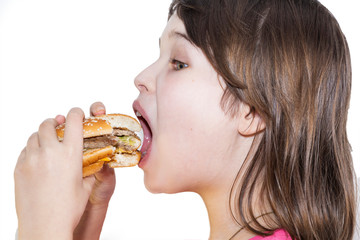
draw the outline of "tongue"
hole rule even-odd
[[[148,124],[142,117],[138,117],[139,120],[142,127],[143,132],[142,145],[140,150],[142,154],[143,155],[144,155],[150,146],[151,144],[152,137],[152,133]]]

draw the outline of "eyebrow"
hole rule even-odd
[[[193,43],[187,35],[188,34],[183,33],[173,30],[169,33],[169,38],[173,38],[173,37],[181,39],[185,39],[187,41],[191,44],[193,45]],[[159,48],[161,44],[161,38],[159,38]]]

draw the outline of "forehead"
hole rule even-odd
[[[162,34],[161,39],[164,40],[168,40],[169,38],[176,37],[177,34],[175,33],[180,33],[184,35],[186,35],[186,30],[184,25],[182,21],[177,15],[178,14],[173,14],[169,20]]]

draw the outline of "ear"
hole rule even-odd
[[[265,123],[261,117],[256,111],[254,108],[250,108],[250,106],[244,103],[243,102],[240,108],[240,113],[238,129],[239,133],[243,136],[250,137],[248,136],[253,136],[263,131],[266,127]]]

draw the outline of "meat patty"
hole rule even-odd
[[[117,137],[115,136],[110,135],[106,136],[95,137],[84,139],[84,149],[88,149],[101,148],[111,145],[116,146],[118,142]]]
[[[119,136],[134,136],[137,135],[133,132],[129,130],[117,128],[114,128],[113,131],[112,135]]]
[[[106,135],[97,137],[87,138],[84,139],[84,149],[88,149],[103,148],[110,145],[121,148],[127,151],[132,151],[136,150],[139,146],[140,144],[140,140],[138,136],[131,131],[124,129],[114,129],[112,134],[110,135]],[[130,139],[125,136],[130,136],[131,141]]]

